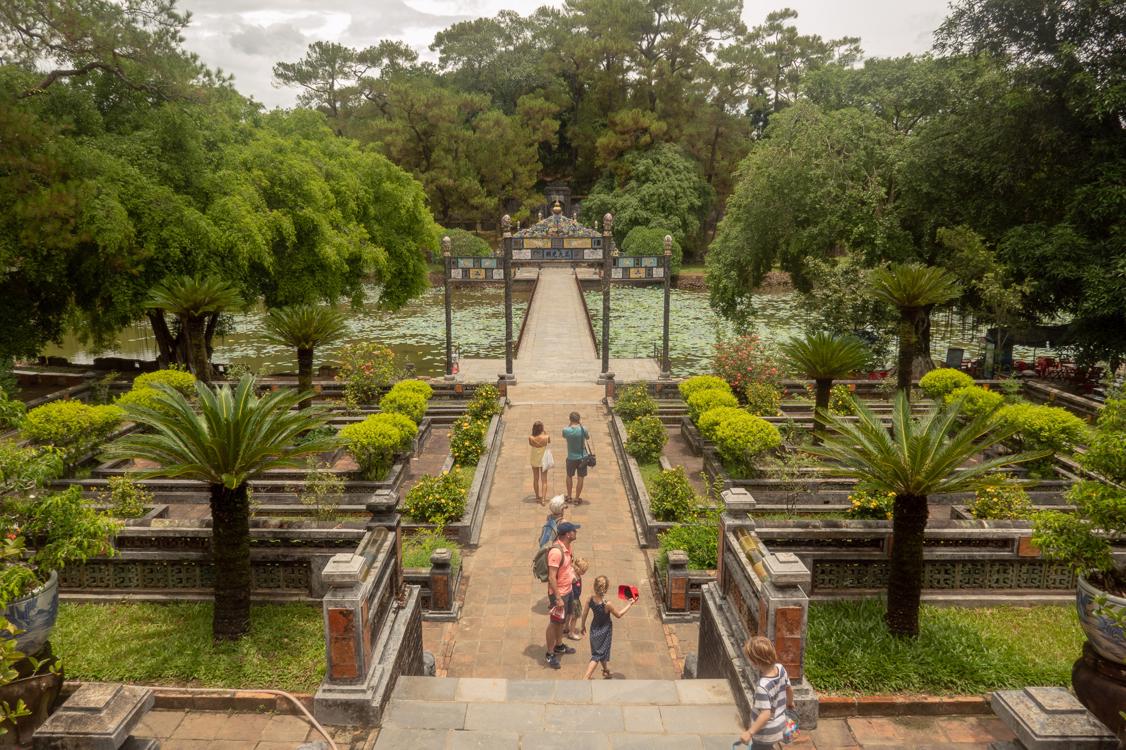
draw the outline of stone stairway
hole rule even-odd
[[[401,677],[384,715],[383,725],[375,746],[376,750],[487,748],[491,750],[613,750],[631,749],[726,750],[741,731],[738,712],[726,680],[514,680],[483,678],[449,678]]]

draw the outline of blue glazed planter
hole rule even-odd
[[[25,597],[9,604],[2,615],[24,633],[16,636],[17,648],[26,655],[35,655],[47,642],[58,616],[58,577],[56,572],[52,572],[48,582]]]
[[[1084,577],[1079,576],[1077,588],[1077,607],[1080,623],[1092,647],[1104,658],[1119,664],[1126,664],[1126,633],[1111,620],[1097,612],[1099,608],[1095,598],[1105,593],[1090,584]],[[1126,599],[1107,595],[1107,608],[1126,609]]]

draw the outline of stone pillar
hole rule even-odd
[[[1027,687],[1021,690],[996,691],[990,695],[990,703],[994,712],[1016,735],[1015,749],[1038,750],[1113,750],[1119,746],[1114,734],[1088,711],[1066,688],[1052,687]]]
[[[33,750],[117,750],[129,743],[129,750],[159,750],[160,744],[156,740],[132,738],[131,733],[154,704],[153,690],[145,687],[102,683],[84,683],[68,700],[37,729],[33,736]]]
[[[688,573],[688,554],[682,550],[669,550],[668,555],[666,600],[665,605],[666,611],[673,612],[684,612],[689,610],[688,599],[689,578]]]
[[[671,367],[669,351],[670,316],[670,304],[672,239],[671,235],[665,235],[664,240],[664,278],[662,354],[659,378],[665,380],[671,379]]]
[[[451,262],[451,240],[449,236],[444,236],[441,241],[444,270],[444,301],[445,323],[445,376],[448,381],[454,379],[453,366],[451,282],[450,278]]]
[[[614,246],[612,231],[613,225],[613,214],[607,213],[603,218],[602,232],[603,236],[602,298],[602,330],[601,363],[602,373],[600,377],[600,382],[606,382],[612,375],[609,364],[610,356],[610,290],[613,264]]]
[[[430,573],[429,582],[431,594],[431,610],[438,611],[446,611],[452,609],[453,601],[451,560],[452,554],[449,548],[437,548],[430,556]]]
[[[503,233],[501,250],[505,289],[505,368],[504,379],[510,382],[515,382],[513,368],[513,336],[512,291],[513,284],[512,273],[512,243],[511,220],[509,216],[505,214],[502,218],[502,227]]]

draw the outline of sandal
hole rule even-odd
[[[582,498],[577,497],[573,499],[573,502],[576,506],[581,505],[585,502]]]
[[[608,669],[604,668],[602,670],[604,680],[605,679],[611,679],[613,678],[612,674]]]

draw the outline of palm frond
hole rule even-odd
[[[873,294],[880,299],[898,308],[918,308],[945,303],[957,297],[960,292],[957,278],[946,269],[918,264],[899,264],[884,268],[877,269],[872,272],[869,282]]]
[[[270,309],[265,321],[266,338],[271,342],[294,348],[303,349],[315,348],[339,338],[346,329],[345,318],[340,312],[330,307],[309,305]]]
[[[796,369],[813,379],[838,379],[864,367],[869,361],[869,352],[866,346],[855,337],[818,332],[799,338],[794,338],[780,346],[782,352]]]
[[[146,302],[148,307],[162,309],[177,315],[200,315],[217,312],[241,306],[243,301],[237,289],[226,281],[212,277],[197,277],[183,275],[166,278],[152,289]]]

